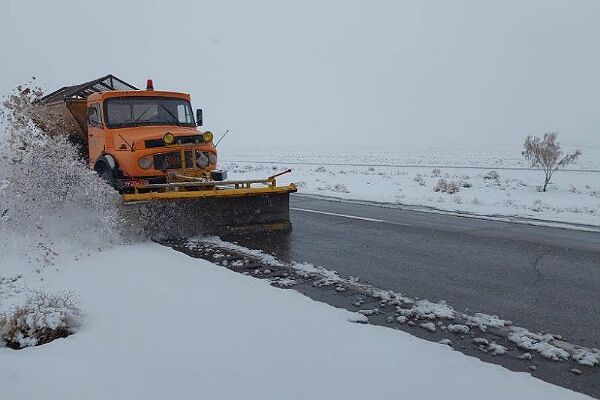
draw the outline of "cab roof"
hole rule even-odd
[[[184,99],[189,101],[190,99],[189,94],[178,92],[165,91],[149,90],[133,90],[131,91],[108,91],[100,93],[94,93],[88,97],[88,101],[102,101],[109,98],[122,97],[167,97]]]

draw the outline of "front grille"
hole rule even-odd
[[[154,169],[158,170],[165,171],[169,169],[178,169],[182,168],[180,152],[175,152],[171,153],[161,154],[154,155],[153,159],[154,165]],[[197,157],[199,155],[199,151],[195,151],[196,157],[192,157],[192,151],[185,151],[185,159],[187,168],[193,168],[195,165],[195,161]]]
[[[179,152],[174,153],[160,154],[156,154],[154,157],[154,169],[157,169],[161,171],[165,171],[169,169],[176,169],[181,168],[181,156]],[[192,167],[192,151],[185,151],[185,157],[186,165]]]
[[[199,134],[193,134],[195,135],[181,136],[176,136],[174,144],[185,144],[204,143],[203,135]],[[159,139],[153,139],[145,140],[145,147],[147,148],[162,147],[166,146],[162,138]]]

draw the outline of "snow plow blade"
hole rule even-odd
[[[123,201],[145,215],[154,222],[152,231],[164,237],[189,237],[197,234],[216,233],[237,233],[283,231],[291,229],[289,214],[289,194],[298,191],[293,183],[286,186],[277,186],[273,176],[263,180],[216,181],[193,181],[194,178],[178,176],[184,181],[172,183],[136,185],[133,193],[122,194]]]

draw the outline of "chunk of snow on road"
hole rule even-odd
[[[488,346],[489,342],[487,339],[483,338],[474,338],[473,341],[476,344]]]
[[[591,351],[587,349],[578,349],[573,352],[571,358],[576,362],[581,365],[593,367],[593,366],[600,365],[600,351]]]
[[[445,345],[452,346],[453,344],[451,340],[446,338],[439,340],[437,343]]]
[[[356,311],[359,313],[365,316],[370,316],[375,315],[380,313],[380,312],[377,308],[375,309],[368,309]]]
[[[494,342],[493,342],[488,345],[487,350],[493,355],[505,355],[508,349],[505,347]]]
[[[541,335],[533,333],[523,328],[517,327],[512,327],[508,334],[508,340],[516,344],[520,348],[526,350],[533,350],[538,352],[545,358],[556,361],[562,361],[567,360],[571,357],[568,352],[549,343],[553,339],[553,335]]]
[[[280,287],[288,288],[297,285],[297,281],[294,279],[287,277],[283,277],[285,278],[276,278],[271,280],[272,283]]]
[[[193,249],[198,242],[209,244],[225,249],[249,255],[258,259],[263,263],[270,266],[281,267],[285,265],[275,257],[260,250],[251,249],[229,242],[223,240],[216,236],[203,236],[188,240],[186,243],[187,246]]]
[[[436,332],[437,330],[436,325],[432,322],[426,322],[428,323],[423,323],[419,325],[422,328],[431,332]]]
[[[325,269],[325,268],[316,266],[310,263],[305,262],[303,263],[293,262],[290,267],[297,273],[302,276],[307,277],[318,276],[322,278],[319,284],[323,286],[328,286],[342,282],[342,280],[336,272]]]
[[[469,315],[463,314],[463,318],[464,317],[468,326],[477,327],[483,332],[487,332],[487,327],[495,327],[497,328],[506,326],[506,321],[502,320],[498,316],[481,313],[476,313],[473,315]]]
[[[582,371],[576,368],[571,368],[569,371],[574,374],[577,375],[581,375],[582,373]]]
[[[418,300],[413,306],[408,309],[398,306],[395,311],[402,316],[413,317],[419,319],[432,319],[439,318],[454,319],[455,315],[455,312],[453,308],[442,301],[438,303],[434,303],[428,300]]]
[[[518,358],[522,360],[530,360],[534,357],[531,355],[532,354],[527,352],[522,354],[518,357]]]
[[[459,334],[465,334],[469,332],[470,328],[468,326],[460,324],[452,324],[448,325],[447,330],[452,333]]]

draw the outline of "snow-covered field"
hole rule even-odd
[[[520,148],[513,146],[465,147],[364,150],[351,149],[309,151],[295,148],[272,149],[268,151],[248,149],[244,151],[224,148],[220,153],[224,168],[235,178],[263,177],[290,167],[293,172],[278,179],[281,183],[296,182],[301,193],[346,199],[381,202],[409,206],[422,206],[440,210],[491,216],[506,216],[600,226],[600,146],[582,147],[583,157],[566,171],[557,170],[546,193],[538,191],[544,175],[541,171],[528,169],[526,163],[520,156]],[[445,190],[445,186],[452,186],[459,191]],[[572,147],[564,146],[568,152]]]
[[[2,275],[21,276],[9,285],[0,286],[3,310],[23,299],[27,291],[37,289],[48,291],[75,290],[86,316],[81,328],[73,335],[42,346],[16,350],[0,347],[0,385],[4,398],[119,399],[141,398],[152,399],[196,397],[226,399],[253,398],[371,398],[452,399],[475,398],[498,399],[514,398],[575,399],[587,397],[540,381],[524,373],[515,373],[453,351],[447,346],[428,342],[388,328],[350,323],[352,314],[309,299],[293,291],[274,288],[266,282],[238,274],[154,244],[142,243],[91,253],[77,260],[70,254],[59,255],[53,266],[36,273],[36,267],[14,257],[2,257]]]

